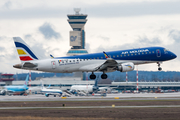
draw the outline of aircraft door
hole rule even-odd
[[[56,65],[55,61],[51,61],[52,69],[55,69],[56,67]]]
[[[156,51],[157,57],[161,57],[161,52],[158,48]]]

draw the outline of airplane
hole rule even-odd
[[[26,76],[28,77],[26,77],[24,85],[12,86],[14,85],[8,86],[4,86],[3,89],[5,89],[7,93],[7,94],[12,95],[23,95],[27,92],[25,91],[28,90],[28,86],[27,86],[29,79],[29,75]]]
[[[70,92],[74,93],[77,92],[75,93],[79,92],[82,93],[80,92],[84,92],[84,95],[88,93],[92,94],[93,93],[98,91],[99,90],[109,89],[109,87],[98,87],[97,84],[98,82],[96,78],[95,83],[94,85],[72,85],[70,89]]]
[[[63,92],[62,90],[58,89],[51,89],[49,84],[48,88],[45,88],[41,80],[42,85],[41,83],[41,92],[45,94],[46,97],[49,97],[49,95],[54,95],[55,98],[58,94],[58,96],[62,96]]]
[[[157,63],[158,65],[158,70],[161,71],[162,69],[160,66],[162,62],[174,59],[177,57],[174,53],[170,51],[163,47],[150,47],[134,49],[122,50],[112,51],[108,52],[96,53],[80,55],[73,56],[59,57],[55,57],[44,59],[41,57],[33,50],[19,37],[13,37],[15,45],[21,61],[21,62],[22,63],[13,65],[14,68],[30,70],[42,71],[47,72],[65,73],[80,72],[92,72],[91,76],[90,74],[90,79],[96,79],[96,75],[93,73],[99,71],[104,73],[101,76],[102,79],[106,79],[108,77],[106,73],[109,72],[117,71],[124,72],[133,71],[135,67],[135,65],[147,64],[152,63]]]

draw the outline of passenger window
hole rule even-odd
[[[96,58],[99,59],[99,57]]]
[[[122,55],[121,56],[122,58]]]
[[[112,57],[115,58],[115,56]]]
[[[129,57],[129,54],[128,55]]]
[[[145,52],[146,54],[148,53],[146,52]]]
[[[144,54],[143,51],[142,54]]]
[[[133,54],[130,55],[133,56]]]
[[[125,54],[124,56],[126,56]]]
[[[75,62],[75,60],[72,61]]]
[[[151,54],[151,52],[148,53]]]
[[[116,56],[119,57],[119,55]]]
[[[141,54],[139,53],[138,53],[139,55]]]
[[[136,52],[135,55],[137,55]]]
[[[100,58],[103,59],[103,57]]]
[[[154,51],[151,52],[154,53]]]

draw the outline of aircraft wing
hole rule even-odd
[[[108,69],[106,68],[113,68],[117,66],[118,64],[115,60],[111,58],[107,58],[107,60],[105,62],[92,64],[83,66],[84,67],[79,68],[79,70],[86,71],[103,71]]]
[[[100,71],[106,70],[108,67],[113,68],[111,67],[116,67],[118,64],[115,60],[111,58],[107,58],[107,59],[103,64],[99,66],[97,70]]]

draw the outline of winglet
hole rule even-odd
[[[54,58],[54,56],[50,54],[50,57],[53,58]]]
[[[107,54],[103,51],[103,52],[105,56],[105,58],[109,58]]]

